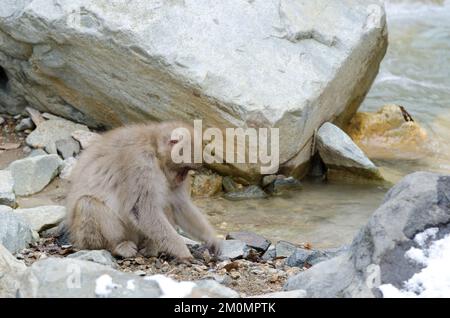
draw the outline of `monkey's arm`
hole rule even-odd
[[[173,211],[173,216],[176,224],[189,234],[195,238],[205,242],[213,249],[214,253],[218,253],[220,249],[220,243],[216,236],[215,230],[211,226],[206,218],[192,202],[188,193],[184,188],[180,187],[179,189],[175,190],[172,196],[171,204]]]

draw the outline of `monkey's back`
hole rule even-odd
[[[137,200],[136,184],[145,184],[154,167],[156,162],[154,141],[151,137],[156,127],[155,125],[132,125],[114,129],[96,138],[80,156],[71,174],[71,188],[67,196],[66,202],[68,214],[67,220],[69,228],[74,216],[74,209],[78,199],[84,196],[94,197],[104,203],[116,213],[126,213],[132,209],[132,202]],[[165,184],[161,184],[162,189]]]

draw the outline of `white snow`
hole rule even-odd
[[[162,298],[182,298],[187,296],[192,293],[192,289],[197,285],[192,282],[178,282],[168,277],[158,274],[156,275],[150,276],[143,278],[146,280],[152,280],[157,282],[162,292]]]
[[[432,242],[429,247],[426,247],[426,241],[430,238],[434,238],[439,230],[435,228],[431,228],[415,236],[416,243],[423,249],[413,247],[405,253],[406,257],[425,266],[421,271],[412,276],[409,280],[404,282],[402,290],[390,284],[384,284],[379,287],[385,298],[404,298],[408,297],[437,298],[450,297],[450,234],[439,240]]]
[[[129,280],[128,279],[126,288],[133,291],[135,290],[135,287],[134,280]]]
[[[105,297],[109,295],[113,289],[114,289],[120,286],[118,285],[113,283],[111,276],[105,274],[96,279],[96,281],[95,294],[100,297]]]
[[[430,239],[434,239],[439,230],[438,228],[429,228],[423,232],[415,235],[414,240],[419,246],[424,247],[428,240]]]

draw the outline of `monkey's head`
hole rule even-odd
[[[184,182],[188,174],[189,170],[196,170],[201,167],[201,163],[195,163],[194,156],[194,130],[192,126],[183,122],[167,122],[159,125],[161,139],[158,140],[158,155],[159,159],[162,163],[163,169],[168,179],[172,184],[172,186],[178,186]],[[202,146],[202,136],[198,136],[200,144]]]

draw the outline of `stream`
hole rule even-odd
[[[395,182],[407,174],[421,170],[450,173],[450,0],[395,1],[391,0],[386,3],[389,34],[389,47],[376,80],[360,109],[362,111],[377,111],[383,104],[394,103],[402,105],[429,133],[433,154],[421,160],[393,160],[373,161],[378,165],[389,180]],[[307,242],[318,248],[328,248],[350,243],[356,233],[380,204],[388,188],[373,186],[366,186],[327,184],[319,184],[306,181],[302,190],[288,193],[280,197],[275,197],[265,200],[230,202],[220,198],[197,199],[196,202],[208,215],[221,234],[231,231],[244,230],[254,231],[275,241],[284,240],[300,243]]]

